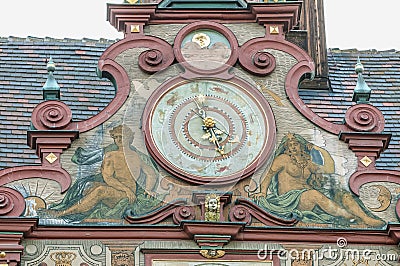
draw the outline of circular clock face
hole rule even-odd
[[[169,86],[160,87],[150,98],[146,105],[143,119],[143,127],[146,145],[149,151],[157,162],[173,175],[195,184],[224,184],[237,181],[252,174],[269,156],[275,140],[275,125],[271,108],[262,95],[255,89],[245,83],[219,81],[219,80],[198,79],[190,81],[181,81]]]

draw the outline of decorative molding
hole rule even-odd
[[[220,248],[227,244],[232,240],[235,239],[239,232],[244,229],[245,224],[240,222],[232,222],[228,223],[218,222],[192,221],[184,221],[180,224],[182,228],[187,235],[197,243],[200,248]]]
[[[375,161],[380,155],[388,146],[391,138],[391,134],[376,133],[370,132],[343,132],[339,134],[339,139],[347,143],[350,149],[354,152],[357,157],[359,162],[358,166],[358,170],[361,171],[368,169],[373,170],[375,169]],[[361,161],[366,155],[372,162],[367,166],[363,165]]]
[[[220,209],[220,214],[219,212],[220,217],[220,221],[226,221],[225,217],[224,216],[224,207],[231,203],[232,193],[228,193],[219,191],[200,191],[198,192],[193,192],[193,195],[192,200],[195,204],[200,205],[201,212],[201,216],[200,218],[201,220],[205,220],[205,215],[206,209],[205,204],[207,195],[215,194],[219,199]]]
[[[347,109],[345,119],[345,124],[351,131],[364,132],[382,132],[384,128],[385,124],[385,120],[382,112],[375,107],[371,105],[367,104],[357,104]]]
[[[244,44],[240,47],[239,58],[239,62],[242,67],[247,71],[255,75],[261,76],[265,76],[271,73],[275,70],[276,64],[275,57],[271,54],[264,50],[270,48],[270,46],[274,46],[275,42],[272,42],[268,39],[261,38],[257,38],[249,41]]]
[[[42,178],[52,180],[58,182],[61,186],[61,193],[63,193],[70,187],[71,183],[71,178],[68,172],[61,168],[54,167],[38,166],[23,166],[17,167],[4,169],[0,171],[0,186],[16,181],[25,179],[34,178]]]
[[[364,171],[358,171],[352,174],[349,180],[349,186],[352,192],[358,196],[359,196],[360,192],[359,191],[360,187],[368,183],[375,182],[388,182],[393,183],[400,184],[400,172],[398,171],[381,170],[373,169],[369,169]],[[400,197],[397,201],[395,209],[397,217],[400,222]]]
[[[59,162],[56,164],[52,164],[48,161],[43,158],[52,152],[58,159],[61,153],[65,150],[70,147],[72,141],[78,138],[79,132],[77,131],[53,130],[31,130],[27,132],[27,142],[28,146],[35,150],[37,155],[42,159],[42,164],[45,165],[60,166]]]
[[[41,103],[34,108],[31,119],[32,120],[32,124],[36,130],[58,130],[66,128],[71,122],[72,118],[72,113],[70,109],[67,105],[60,101],[50,100],[52,101],[46,101]]]
[[[24,250],[24,246],[20,245],[23,238],[37,227],[37,219],[26,219],[10,218],[0,219],[0,249],[4,255],[0,257],[0,264],[5,264],[9,266],[15,266],[20,265],[21,260],[21,256]]]
[[[167,9],[157,8],[157,4],[136,5],[108,4],[108,9],[107,20],[120,32],[128,34],[130,29],[129,25],[136,24],[164,24],[189,23],[197,21],[208,20],[223,23],[247,23],[256,21],[262,25],[269,23],[281,24],[286,32],[290,30],[296,25],[299,18],[301,6],[301,2],[294,2],[292,3],[279,4],[267,3],[248,3],[248,9],[190,9]]]
[[[107,58],[106,54],[110,53],[110,48],[115,47],[114,44],[108,48],[99,60],[98,67],[99,76],[108,78],[113,82],[116,89],[116,94],[114,98],[101,112],[87,120],[76,122],[71,123],[69,127],[65,130],[76,130],[80,132],[80,133],[88,131],[98,126],[103,123],[113,115],[120,109],[127,99],[129,95],[130,91],[130,81],[128,75],[123,67],[121,66],[112,59]]]
[[[0,217],[3,216],[17,217],[19,216],[24,212],[25,208],[25,201],[23,196],[17,191],[13,189],[5,187],[0,187]]]
[[[11,188],[1,187],[7,184],[16,181],[33,178],[41,178],[55,181],[61,185],[61,193],[64,193],[70,186],[72,181],[70,175],[63,169],[59,167],[49,166],[22,166],[0,170],[0,217],[17,217],[23,214],[26,206],[24,197],[16,190]],[[13,231],[13,227],[8,229]]]
[[[175,38],[174,45],[174,50],[175,56],[178,62],[184,66],[185,70],[190,73],[184,73],[186,78],[201,76],[214,77],[224,78],[226,76],[232,77],[228,73],[229,69],[235,64],[238,58],[239,54],[238,42],[234,34],[231,30],[224,26],[218,23],[210,21],[197,21],[186,26],[179,31]],[[230,45],[231,53],[226,63],[217,68],[208,70],[195,67],[185,60],[181,50],[183,41],[186,36],[192,32],[202,30],[200,29],[205,29],[214,30],[218,32],[224,36],[228,41]]]
[[[294,218],[290,219],[284,219],[273,215],[259,207],[259,206],[250,200],[244,198],[240,198],[236,200],[234,208],[233,206],[229,213],[229,217],[232,222],[242,222],[248,225],[252,225],[252,217],[257,219],[265,225],[270,226],[292,226],[296,224],[298,220]]]
[[[184,206],[188,203],[184,200],[178,200],[159,208],[153,212],[146,215],[140,216],[130,215],[129,210],[124,219],[131,224],[156,224],[162,221],[171,216],[175,224],[178,224],[184,220],[193,220],[195,217],[195,212],[193,206]]]
[[[284,243],[300,243],[304,244],[312,243],[316,244],[321,243],[336,243],[338,236],[346,238],[348,242],[352,244],[385,245],[396,245],[400,243],[400,224],[389,224],[386,229],[359,230],[323,228],[271,227],[245,227],[236,234],[234,238],[243,241],[266,241]],[[43,226],[38,226],[26,234],[24,239],[46,240],[51,239],[65,240],[70,239],[95,239],[112,240],[116,239],[120,240],[143,240],[145,231],[147,240],[159,240],[161,235],[163,240],[177,240],[175,239],[188,240],[193,239],[194,233],[205,234],[214,228],[213,223],[203,222],[201,226],[193,226],[192,229],[183,230],[183,224],[190,224],[186,221],[180,226],[151,225],[133,226],[101,226],[91,227],[87,226],[71,227],[65,227],[59,226],[55,227]],[[12,232],[16,230],[16,225],[23,223],[27,219],[15,218],[2,218],[0,221],[0,230]],[[225,223],[228,229],[230,223]],[[232,223],[238,225],[245,223]],[[231,227],[230,232],[235,232]],[[227,229],[224,229],[224,234],[226,234]]]

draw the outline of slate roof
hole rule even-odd
[[[115,41],[109,40],[84,40],[40,38],[20,38],[10,37],[0,39],[0,169],[14,166],[38,163],[38,159],[34,153],[26,144],[26,132],[30,126],[30,116],[34,107],[42,101],[42,93],[41,89],[47,79],[46,61],[51,55],[57,66],[55,77],[61,88],[62,100],[71,107],[74,120],[82,120],[94,115],[103,109],[113,97],[115,92],[109,80],[98,78],[95,72],[98,60],[104,50]],[[357,77],[354,68],[358,56],[365,67],[364,78],[372,90],[371,102],[383,111],[386,121],[385,132],[393,134],[389,147],[377,162],[377,168],[400,170],[400,96],[400,52],[392,50],[388,51],[365,51],[330,49],[328,53],[329,70],[332,91],[301,90],[300,95],[303,99],[316,113],[330,121],[342,124],[345,112],[350,105],[354,104],[351,100]]]
[[[345,113],[349,106],[353,105],[352,98],[353,90],[357,81],[357,75],[354,70],[358,56],[365,69],[363,76],[369,86],[372,90],[370,102],[384,113],[385,121],[385,133],[392,133],[391,143],[378,160],[376,166],[380,169],[385,169],[400,170],[400,66],[400,52],[393,50],[383,51],[369,50],[365,51],[351,50],[328,49],[328,56],[329,74],[332,90],[330,91],[321,91],[301,90],[299,94],[306,104],[318,114],[331,122],[342,123]]]
[[[115,41],[107,40],[95,40],[85,39],[81,40],[67,39],[35,38],[23,38],[9,37],[0,39],[0,169],[28,164],[39,163],[37,156],[28,147],[26,143],[26,132],[30,126],[30,118],[33,108],[42,101],[42,88],[46,81],[47,77],[46,62],[51,56],[56,65],[55,77],[61,88],[61,99],[70,106],[74,120],[84,120],[98,113],[111,101],[115,94],[115,90],[110,82],[106,79],[97,78],[96,72],[97,62],[103,51]]]

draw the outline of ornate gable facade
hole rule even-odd
[[[102,90],[88,91],[87,99],[104,99],[104,104],[87,117],[75,118],[80,103],[64,100],[57,81],[57,72],[52,58],[47,64],[48,75],[42,91],[43,99],[36,104],[30,116],[32,125],[26,133],[28,146],[35,152],[39,162],[9,167],[0,171],[1,215],[0,262],[6,265],[251,265],[396,265],[398,258],[400,206],[396,198],[400,193],[399,171],[393,168],[377,167],[377,160],[390,145],[392,134],[385,129],[385,116],[370,98],[371,91],[363,76],[364,68],[359,59],[356,63],[352,96],[344,105],[340,121],[324,116],[318,101],[325,97],[327,72],[325,42],[299,42],[304,36],[293,39],[298,29],[306,30],[307,38],[324,35],[320,21],[304,15],[311,3],[292,1],[216,1],[170,0],[157,3],[108,4],[108,20],[119,31],[124,32],[124,38],[109,45],[98,59],[97,76],[109,79],[110,83],[94,83],[108,91],[112,83],[116,95],[102,97]],[[321,92],[298,90],[303,87],[325,90]]]

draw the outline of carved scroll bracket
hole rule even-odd
[[[252,201],[244,198],[240,198],[235,201],[235,206],[231,208],[229,215],[230,220],[234,222],[242,222],[247,225],[251,225],[253,216],[255,218],[265,225],[270,226],[292,226],[296,224],[298,220],[294,218],[290,219],[286,219],[274,216],[268,212],[265,211]]]
[[[61,167],[60,159],[59,159],[63,151],[70,147],[72,141],[78,137],[79,133],[78,131],[47,130],[32,130],[28,132],[28,144],[31,148],[36,150],[37,155],[41,158],[42,165],[44,166]]]
[[[191,221],[182,221],[181,226],[186,234],[197,243],[200,248],[205,249],[214,249],[221,248],[235,238],[244,228],[245,224],[240,222],[231,222],[227,223],[219,222],[213,222]]]
[[[185,220],[194,220],[195,216],[195,209],[191,206],[186,206],[187,202],[184,200],[177,200],[173,202],[145,215],[139,216],[136,215],[130,211],[127,212],[125,219],[128,223],[133,224],[156,224],[172,216],[173,221],[175,224],[179,224]]]
[[[339,134],[339,139],[347,143],[350,149],[354,152],[357,157],[358,161],[358,171],[361,171],[375,169],[375,164],[376,160],[380,155],[387,147],[391,138],[391,134],[378,133],[362,132],[343,132]]]

